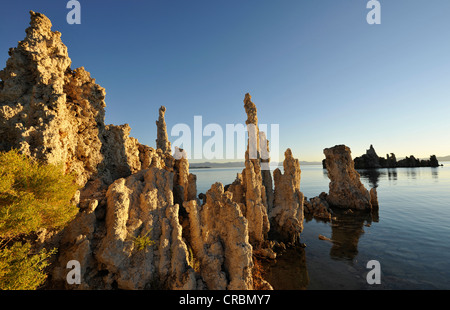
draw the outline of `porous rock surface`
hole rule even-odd
[[[80,190],[74,199],[80,208],[78,215],[60,232],[40,234],[41,243],[58,247],[58,253],[51,265],[47,287],[73,289],[147,289],[152,288],[185,289],[252,289],[254,285],[252,275],[254,250],[275,258],[268,237],[270,229],[287,242],[297,241],[303,226],[303,196],[300,190],[300,165],[288,149],[285,154],[284,173],[278,170],[274,175],[275,190],[270,172],[260,168],[271,159],[261,158],[261,153],[269,149],[265,134],[259,132],[256,107],[249,94],[245,94],[244,105],[247,116],[247,125],[254,126],[257,158],[251,158],[247,149],[244,170],[226,190],[221,183],[213,183],[202,204],[196,197],[196,176],[190,173],[188,158],[172,156],[165,121],[166,107],[160,107],[157,125],[156,148],[144,145],[130,135],[129,125],[105,125],[105,89],[98,85],[84,68],[72,69],[66,46],[61,42],[61,33],[51,30],[51,21],[42,14],[30,11],[31,21],[24,40],[10,50],[6,67],[0,73],[0,151],[17,149],[22,153],[51,164],[61,164],[65,173],[75,173]],[[81,284],[74,285],[67,282],[67,262],[77,260],[81,267]],[[136,242],[141,238],[151,241],[144,249],[139,249]],[[198,260],[200,266],[199,270],[194,269]]]
[[[68,173],[73,172],[77,175],[77,183],[82,187],[90,181],[100,179],[103,189],[119,177],[127,176],[140,170],[142,165],[140,153],[140,145],[136,139],[129,137],[130,127],[126,124],[121,126],[105,125],[105,89],[98,85],[86,70],[82,67],[74,70],[70,68],[71,63],[66,46],[62,42],[60,32],[51,30],[52,24],[45,15],[31,11],[30,27],[26,29],[26,38],[19,42],[17,48],[11,48],[9,52],[10,57],[0,75],[0,133],[1,137],[0,150],[7,151],[14,148],[28,155],[52,164],[63,164],[64,171]]]
[[[219,182],[212,185],[206,194],[206,202],[200,207],[195,199],[183,204],[189,214],[191,242],[195,257],[200,261],[200,273],[205,282],[208,289],[220,289],[245,290],[253,288],[252,271],[253,264],[252,257],[252,247],[249,242],[248,221],[242,214],[240,206],[232,200],[232,194],[224,189],[223,185]]]
[[[293,158],[290,148],[285,151],[285,159],[283,163],[284,173],[282,173],[278,167],[274,172],[274,182],[275,186],[274,195],[274,206],[269,215],[271,222],[272,230],[281,237],[279,237],[283,242],[292,243],[298,242],[303,228],[304,211],[303,208],[304,197],[300,189],[301,172],[298,159]]]
[[[304,204],[304,212],[305,216],[313,217],[316,219],[324,221],[331,221],[332,217],[332,211],[326,199],[327,195],[324,191],[318,197],[314,197],[308,200],[305,199]]]
[[[157,130],[157,134],[156,145],[157,149],[161,149],[164,153],[168,152],[171,153],[171,144],[168,138],[167,130],[166,127],[165,116],[166,108],[165,106],[161,106],[159,110],[159,117],[157,121],[156,120]]]
[[[344,145],[337,145],[333,147],[324,149],[326,165],[330,181],[329,186],[329,192],[326,199],[331,206],[362,210],[371,210],[372,206],[370,193],[361,182],[359,173],[355,170],[350,148]]]

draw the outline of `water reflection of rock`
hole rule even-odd
[[[338,259],[353,260],[358,253],[358,243],[361,236],[364,232],[364,226],[366,221],[369,225],[373,220],[373,214],[366,212],[346,210],[348,211],[335,210],[335,216],[332,221],[331,226],[332,230],[331,235],[331,239],[333,243],[330,253],[331,258]]]
[[[432,178],[434,179],[438,179],[439,169],[440,168],[433,167],[432,169],[431,167]]]
[[[397,179],[397,169],[395,168],[391,169],[387,169],[388,177],[389,180],[393,180],[396,181]]]
[[[378,187],[378,183],[381,175],[386,173],[385,171],[381,171],[377,169],[369,169],[365,170],[358,170],[359,175],[360,173],[361,178],[366,179],[368,180],[372,188],[376,188]]]
[[[266,273],[264,278],[270,283],[275,290],[301,290],[306,289],[309,284],[309,275],[307,269],[306,262],[305,249],[300,247],[295,247],[291,248],[287,248],[285,252],[278,256],[275,261],[265,262]]]

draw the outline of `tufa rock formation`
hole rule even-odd
[[[244,106],[247,116],[246,124],[249,130],[249,141],[247,150],[245,156],[245,168],[242,173],[242,182],[241,187],[243,190],[243,197],[235,198],[246,203],[241,205],[242,212],[249,222],[249,235],[250,243],[255,246],[259,246],[267,239],[267,235],[270,229],[269,219],[267,214],[268,208],[266,189],[263,183],[263,179],[261,169],[261,162],[259,148],[260,143],[259,138],[259,134],[257,112],[255,104],[251,100],[251,96],[247,93],[244,99]]]
[[[274,206],[269,215],[271,220],[272,230],[280,236],[277,238],[287,243],[294,243],[299,242],[300,234],[303,229],[304,210],[303,209],[304,196],[300,191],[300,186],[301,172],[298,159],[293,158],[291,150],[287,149],[285,153],[285,159],[283,163],[284,173],[282,173],[278,167],[274,172],[274,180],[275,184],[274,199]]]
[[[127,176],[140,170],[144,160],[151,163],[151,159],[141,155],[142,146],[136,139],[129,137],[130,127],[126,124],[121,126],[105,125],[105,92],[83,67],[74,70],[70,68],[71,60],[68,55],[67,48],[61,41],[61,33],[51,31],[51,22],[45,15],[31,11],[30,27],[26,29],[26,38],[19,42],[17,48],[11,48],[6,66],[0,73],[0,136],[1,134],[0,150],[7,151],[14,148],[25,154],[52,164],[63,163],[65,172],[77,174],[77,183],[82,187],[89,183],[85,190],[87,194],[82,196],[90,195],[91,191],[104,190],[117,178]],[[147,153],[148,156],[162,157],[155,153]]]
[[[256,105],[251,100],[251,96],[247,93],[244,99],[244,106],[247,116],[246,123],[248,127],[249,137],[248,147],[245,156],[245,168],[232,184],[226,186],[226,190],[233,194],[232,200],[238,203],[244,216],[248,221],[249,239],[251,244],[257,248],[264,247],[269,238],[269,233],[281,242],[294,243],[299,242],[299,236],[303,227],[303,195],[300,191],[300,168],[298,160],[293,158],[290,148],[285,152],[284,174],[278,169],[274,171],[275,188],[272,187],[272,178],[268,164],[270,159],[262,159],[261,154],[269,151],[268,142],[264,133],[259,131]]]
[[[156,120],[157,130],[157,134],[156,145],[157,149],[161,149],[164,153],[171,153],[171,144],[169,141],[166,126],[165,120],[165,116],[166,108],[162,105],[159,110],[159,117],[157,121]]]
[[[324,153],[326,157],[326,165],[330,181],[329,188],[329,192],[326,199],[328,203],[332,206],[363,210],[371,210],[372,206],[369,192],[360,181],[360,176],[354,168],[354,163],[352,159],[350,149],[344,145],[338,145],[331,148],[324,149]]]
[[[253,288],[252,271],[253,264],[252,255],[252,247],[249,242],[248,221],[242,214],[240,206],[231,200],[232,194],[226,191],[221,183],[214,183],[206,194],[206,203],[200,207],[195,199],[184,203],[184,206],[189,214],[190,237],[194,255],[200,262],[200,273],[205,282],[208,289],[220,289],[245,290]]]
[[[31,21],[24,40],[20,41],[17,47],[10,49],[6,68],[0,71],[0,133],[3,138],[0,143],[0,150],[18,149],[22,153],[51,164],[62,164],[65,173],[75,173],[80,190],[75,200],[80,208],[80,214],[60,232],[40,232],[39,239],[43,246],[48,245],[59,247],[58,255],[51,266],[47,287],[92,289],[113,288],[138,289],[151,287],[196,289],[198,283],[195,273],[188,263],[188,249],[182,238],[182,230],[179,220],[179,205],[173,200],[176,191],[178,204],[195,196],[195,176],[189,173],[189,166],[186,160],[175,160],[170,153],[170,145],[166,138],[166,149],[155,149],[139,143],[136,139],[129,137],[130,129],[128,125],[105,125],[105,90],[95,82],[84,68],[72,69],[66,46],[61,42],[61,33],[51,31],[51,21],[42,14],[30,11]],[[82,285],[68,287],[66,280],[67,269],[66,265],[69,260],[79,260],[81,267]],[[142,252],[136,249],[135,240],[148,237],[154,243]],[[164,111],[160,111],[159,124],[164,124]]]
[[[327,201],[327,194],[323,191],[318,197],[314,197],[307,201],[305,197],[304,206],[304,212],[306,217],[310,218],[314,217],[316,219],[324,221],[331,221],[332,217],[332,211]]]
[[[381,167],[380,162],[380,160],[377,154],[372,145],[370,145],[370,149],[366,150],[366,154],[365,154],[360,157],[356,157],[354,160],[355,167],[356,169],[373,168],[379,168]]]
[[[165,107],[160,107],[157,128],[156,149],[139,143],[137,139],[130,137],[129,125],[105,125],[105,92],[84,68],[72,69],[66,46],[61,42],[61,33],[51,31],[51,21],[42,14],[30,11],[31,21],[24,40],[10,50],[6,68],[0,71],[0,151],[17,150],[49,164],[62,164],[65,173],[76,173],[80,190],[74,198],[80,209],[78,215],[60,232],[39,231],[39,246],[58,247],[58,252],[49,268],[50,275],[45,288],[91,289],[253,289],[254,285],[252,272],[255,252],[274,259],[273,245],[285,246],[268,239],[269,233],[285,243],[296,243],[303,228],[303,195],[300,191],[300,165],[289,149],[285,152],[284,173],[279,170],[274,171],[274,190],[270,170],[262,169],[268,162],[268,142],[264,133],[259,133],[256,107],[249,94],[245,94],[244,105],[252,139],[246,153],[245,168],[232,184],[225,187],[220,183],[215,183],[203,198],[202,205],[196,197],[196,176],[189,172],[189,163],[181,150],[176,147],[176,156],[172,156],[165,123]],[[82,284],[72,285],[67,283],[67,263],[73,260],[80,262]]]
[[[354,158],[354,165],[355,169],[370,169],[385,168],[418,167],[436,167],[441,166],[438,161],[436,155],[431,155],[429,160],[423,160],[417,159],[412,155],[401,160],[397,161],[396,157],[394,153],[388,154],[387,153],[386,158],[378,156],[372,144],[370,147],[367,151],[366,149],[366,154]],[[322,164],[324,169],[326,169],[326,161],[323,159]]]
[[[356,169],[368,169],[385,168],[408,167],[438,167],[439,163],[435,155],[431,155],[429,160],[421,160],[417,159],[412,155],[401,160],[397,161],[395,154],[391,153],[391,155],[387,154],[386,158],[380,157],[377,155],[372,145],[371,145],[364,155],[355,158],[354,160]]]
[[[53,277],[50,285],[57,288],[78,289],[147,289],[151,288],[174,289],[197,289],[197,281],[194,270],[189,266],[187,247],[182,238],[182,229],[178,219],[179,215],[179,206],[173,203],[173,172],[153,167],[141,171],[128,177],[116,180],[108,189],[106,196],[106,213],[98,211],[98,202],[95,201],[63,230],[58,261],[53,264]],[[66,266],[67,262],[74,259],[78,260],[82,267],[82,284],[78,287],[69,286],[65,280],[67,271]],[[137,248],[136,237],[148,237],[154,244],[142,249]]]

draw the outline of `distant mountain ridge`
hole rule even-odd
[[[224,163],[218,162],[202,162],[200,163],[190,163],[190,168],[222,168],[235,167],[239,168],[240,167],[244,168],[246,163],[242,162],[222,162]],[[321,165],[321,162],[316,162],[300,161],[300,165]],[[278,166],[282,167],[284,163],[280,162],[271,162],[270,165],[272,167]]]
[[[450,161],[450,155],[447,156],[439,157],[436,158],[440,161]]]

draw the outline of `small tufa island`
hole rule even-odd
[[[421,160],[416,158],[412,155],[403,159],[397,161],[396,157],[394,153],[388,154],[387,153],[386,158],[378,156],[375,150],[371,144],[370,147],[362,156],[354,158],[354,165],[355,169],[366,169],[389,168],[418,167],[436,167],[441,166],[438,161],[436,155],[431,155],[429,160]],[[323,159],[322,164],[324,169],[326,169],[326,163]]]
[[[332,208],[347,209],[375,214],[378,209],[376,188],[366,189],[362,184],[349,148],[343,144],[325,149],[324,154],[330,180],[329,193],[322,193],[308,201],[300,190],[301,171],[299,162],[288,148],[285,152],[283,171],[275,169],[272,176],[270,171],[261,169],[262,158],[250,159],[248,149],[245,155],[245,166],[232,184],[213,183],[207,193],[198,195],[195,175],[189,172],[188,159],[173,156],[167,133],[165,119],[166,107],[161,107],[158,114],[156,148],[141,144],[130,135],[129,125],[105,125],[105,89],[98,85],[85,68],[72,69],[66,46],[61,42],[61,33],[51,30],[51,22],[45,15],[30,11],[31,21],[24,40],[10,50],[6,68],[0,71],[0,152],[13,150],[44,164],[60,164],[64,173],[75,175],[78,190],[71,202],[77,207],[77,214],[63,229],[35,231],[34,249],[57,248],[48,268],[48,277],[43,289],[211,289],[225,290],[272,289],[271,284],[254,273],[259,258],[273,259],[287,247],[303,246],[300,240],[305,215],[331,220]],[[258,146],[260,135],[256,107],[249,94],[245,94],[243,106],[247,115],[246,124],[253,124],[257,129]],[[81,283],[75,284],[67,282],[68,264],[72,260],[80,263]]]

